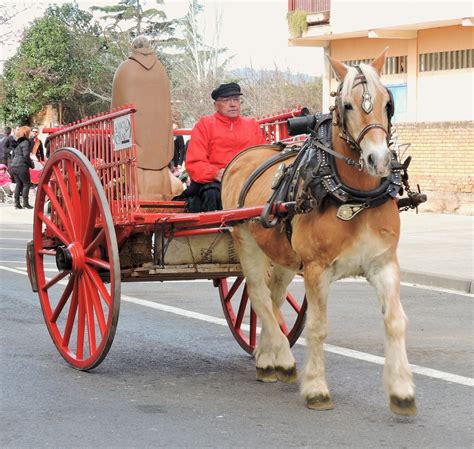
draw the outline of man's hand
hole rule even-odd
[[[216,173],[215,178],[215,180],[221,182],[223,174],[225,169],[223,168],[222,168]]]

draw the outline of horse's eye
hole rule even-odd
[[[344,109],[347,110],[352,110],[353,108],[351,104],[349,103],[345,103],[344,105]]]

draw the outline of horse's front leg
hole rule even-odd
[[[256,379],[263,382],[272,382],[278,380],[289,382],[296,380],[296,367],[295,360],[291,352],[288,340],[281,330],[276,315],[274,314],[270,290],[267,284],[268,278],[268,260],[245,225],[234,228],[233,234],[243,273],[246,279],[247,287],[252,306],[262,323],[259,341],[254,353],[256,361]]]
[[[308,305],[305,335],[307,340],[308,350],[308,359],[303,374],[301,386],[301,393],[305,399],[308,408],[319,410],[328,410],[333,408],[333,404],[331,400],[325,376],[324,343],[327,333],[327,302],[328,290],[330,282],[329,276],[321,266],[315,263],[305,264],[304,271],[304,280]]]
[[[397,414],[407,416],[416,414],[415,388],[406,352],[405,339],[407,319],[400,301],[400,278],[399,265],[395,256],[391,261],[376,270],[368,279],[375,288],[382,308],[385,330],[385,351],[384,384],[385,389],[390,399],[390,409]]]

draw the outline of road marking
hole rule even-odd
[[[33,230],[34,229],[8,229],[0,228],[0,233],[7,232],[27,232],[32,234]]]
[[[226,319],[216,317],[154,302],[126,295],[121,295],[121,300],[142,306],[170,313],[181,316],[228,327]],[[466,377],[416,365],[410,364],[412,371],[417,374],[436,379],[467,386],[474,386],[474,378]],[[379,365],[384,365],[385,361],[384,357],[377,356],[346,348],[336,346],[328,344],[324,344],[325,351],[339,355]],[[0,269],[23,275],[28,275],[24,271],[0,265]],[[296,344],[307,346],[306,338],[300,337]],[[242,324],[242,329],[248,331],[250,326]],[[62,280],[60,284],[66,284]],[[256,331],[260,332],[259,327]]]
[[[1,247],[0,250],[7,251],[26,251],[26,246],[23,248],[9,248]]]
[[[24,241],[26,242],[30,240],[31,239],[21,238],[14,238],[0,237],[0,240],[11,240],[20,241]]]
[[[407,287],[421,289],[443,293],[447,293],[455,295],[467,297],[474,298],[474,294],[461,291],[457,290],[453,290],[432,286],[425,286],[417,283],[413,283],[401,282],[400,284]],[[360,277],[354,278],[347,278],[336,281],[338,283],[367,283],[367,279]],[[166,281],[166,283],[179,283],[188,282],[207,283],[211,281],[204,279],[196,279],[194,280],[174,280]],[[304,282],[303,278],[297,277],[291,282],[296,283],[300,283]],[[21,261],[1,261],[0,259],[0,263],[21,263]],[[149,283],[149,281],[145,282],[138,281],[133,284],[140,284]],[[50,264],[55,266],[55,263],[48,262],[44,262],[44,266]],[[231,277],[228,279],[235,279],[235,277]],[[15,267],[20,269],[22,267]],[[26,265],[24,269],[26,271]]]

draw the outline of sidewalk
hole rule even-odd
[[[417,215],[413,211],[400,213],[402,225],[398,253],[402,274],[402,282],[432,286],[470,293],[474,293],[474,249],[473,245],[474,227],[474,217],[470,216],[421,213]],[[33,210],[16,210],[10,205],[0,204],[0,225],[9,224],[28,224],[32,226],[33,220]]]

